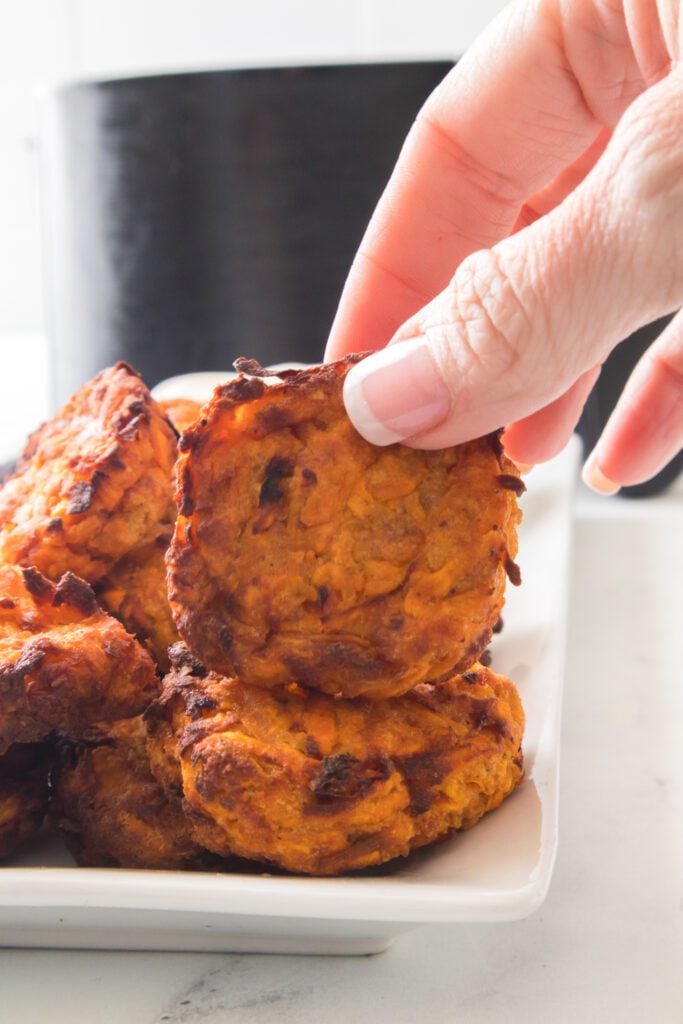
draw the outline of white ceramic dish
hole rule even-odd
[[[558,459],[533,471],[523,503],[525,518],[520,537],[520,560],[525,584],[519,589],[510,588],[503,632],[493,642],[494,668],[510,676],[519,687],[527,715],[524,783],[504,804],[473,829],[371,875],[332,879],[77,868],[57,840],[51,840],[0,869],[0,944],[17,946],[365,954],[383,950],[397,934],[423,923],[506,921],[527,916],[542,903],[549,885],[556,853],[560,721],[568,595],[572,508],[580,442],[576,439]],[[193,375],[192,383],[165,382],[156,392],[161,398],[184,394],[203,399],[211,387],[225,375]]]

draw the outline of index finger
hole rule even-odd
[[[601,126],[591,108],[613,121],[621,111],[605,109],[605,103],[588,103],[566,53],[559,4],[524,2],[505,8],[426,102],[406,140],[395,169],[369,225],[347,280],[328,344],[326,358],[338,358],[347,352],[379,348],[388,342],[398,327],[446,286],[458,264],[471,252],[494,245],[512,231],[522,203],[586,150]],[[609,26],[615,43],[627,47],[636,72],[622,53],[616,73],[639,76],[623,22]],[[594,55],[595,34],[588,18],[585,50],[572,55],[579,66]]]

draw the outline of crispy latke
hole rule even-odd
[[[40,740],[56,729],[72,737],[81,737],[93,723],[106,719],[124,718],[140,713],[158,692],[159,687],[154,665],[148,654],[120,623],[100,609],[90,585],[68,572],[55,585],[34,569],[0,565],[0,754],[12,743]]]
[[[166,672],[170,664],[167,652],[169,646],[178,641],[179,637],[173,620],[167,594],[166,579],[165,552],[170,540],[170,533],[161,536],[154,542],[132,553],[116,565],[110,573],[98,584],[96,591],[100,601],[108,611],[122,622],[128,631],[135,635],[148,649],[162,672]]]
[[[266,688],[291,682],[350,697],[366,693],[378,699],[403,693],[419,683],[446,677],[471,665],[485,648],[503,604],[506,575],[518,583],[516,524],[520,517],[515,496],[524,489],[515,466],[505,457],[497,433],[442,451],[420,451],[396,444],[382,449],[367,443],[354,429],[343,408],[342,385],[346,373],[358,356],[310,370],[284,373],[281,382],[268,387],[258,376],[242,376],[215,391],[201,418],[181,437],[177,477],[178,521],[168,556],[170,602],[180,635],[211,669]],[[250,361],[244,363],[251,374],[261,372]]]
[[[402,697],[382,701],[348,700],[310,691],[296,685],[265,691],[209,673],[176,647],[177,668],[167,676],[162,694],[145,713],[152,747],[158,747],[156,766],[166,787],[174,790],[176,767],[168,763],[178,757],[186,810],[200,844],[222,855],[232,854],[270,862],[295,872],[317,875],[335,874],[380,864],[459,829],[469,828],[510,793],[522,778],[523,711],[514,684],[480,665],[437,686],[423,684]]]
[[[178,433],[184,432],[199,416],[201,409],[201,403],[185,398],[176,398],[174,399],[167,399],[159,401],[159,406],[168,417]]]
[[[197,845],[179,803],[168,799],[151,774],[147,759],[145,729],[139,717],[102,726],[84,745],[62,746],[53,777],[54,801],[50,817],[62,833],[77,862],[83,866],[116,866],[132,868],[177,869],[214,866],[215,858]]]
[[[45,746],[38,744],[17,744],[10,747],[0,758],[0,860],[9,857],[36,835],[41,827],[47,810],[49,794],[48,777],[49,755]]]
[[[176,433],[137,374],[126,363],[118,363],[83,386],[52,419],[31,435],[16,471],[0,489],[0,561],[35,567],[54,580],[68,570],[91,582],[103,577],[119,559],[168,530],[174,520],[171,479],[176,453]]]

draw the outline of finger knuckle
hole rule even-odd
[[[650,366],[650,370],[653,376],[658,376],[668,380],[671,386],[683,395],[683,345],[679,352],[669,351],[670,352],[660,351],[655,347],[645,354]]]
[[[615,141],[618,147],[620,176],[632,197],[644,203],[670,206],[672,193],[683,195],[683,148],[680,142],[683,131],[683,76],[675,85],[671,82],[662,83],[667,87],[660,90],[657,86],[644,94],[626,111],[615,133]]]
[[[455,338],[451,337],[447,355],[461,373],[464,368],[472,367],[481,372],[492,386],[514,372],[525,355],[524,339],[529,335],[530,318],[519,287],[498,253],[493,250],[483,250],[473,254],[462,263],[452,279],[447,292],[448,316],[455,329]]]

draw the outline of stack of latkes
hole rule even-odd
[[[306,874],[329,875],[377,865],[473,824],[510,794],[522,777],[523,712],[513,684],[480,663],[503,606],[506,576],[516,583],[517,496],[525,489],[495,434],[440,452],[370,445],[356,433],[343,410],[342,383],[356,356],[337,363],[271,377],[254,361],[238,360],[239,377],[217,390],[203,410],[188,401],[157,405],[135,372],[123,362],[97,376],[31,438],[15,472],[0,489],[0,856],[8,857],[47,821],[62,831],[80,864],[131,867],[233,869],[235,857]],[[175,465],[177,514],[171,500]]]

